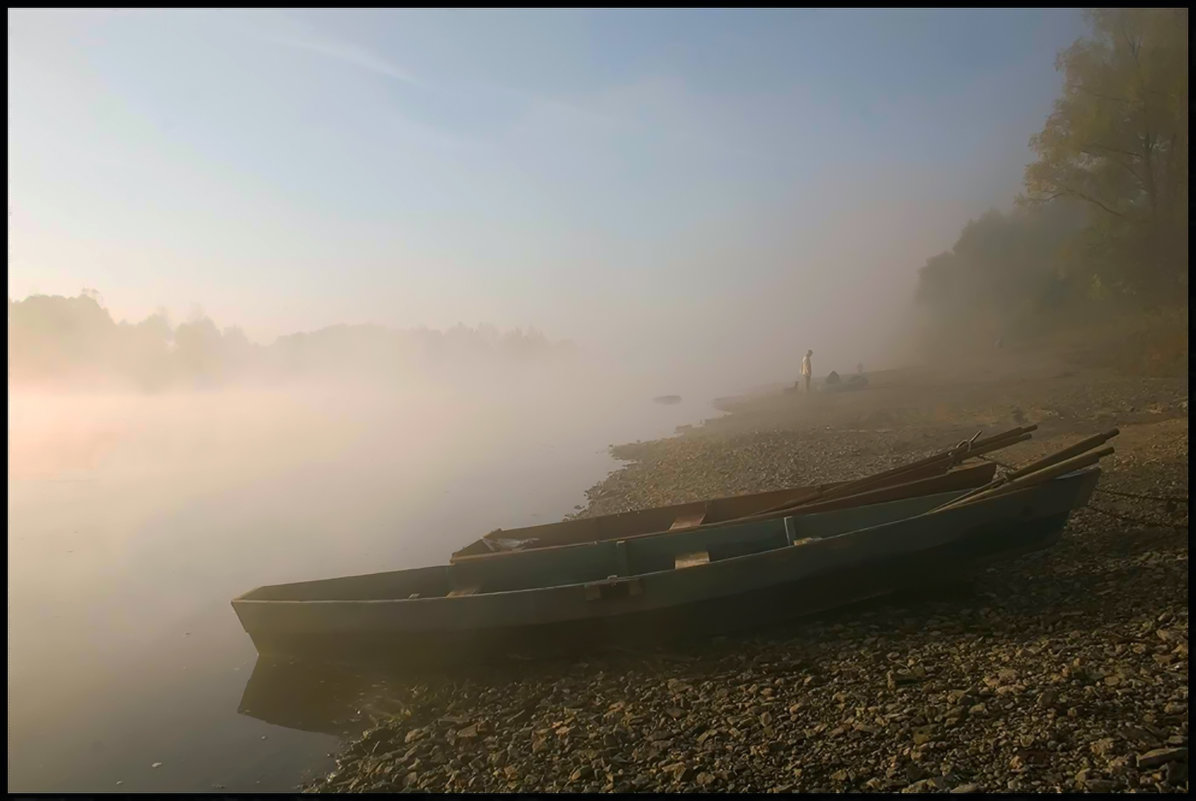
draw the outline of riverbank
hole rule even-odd
[[[341,751],[336,771],[306,788],[319,791],[775,791],[1186,791],[1187,783],[1188,691],[1187,378],[1129,378],[1044,363],[1011,371],[992,364],[968,373],[909,371],[878,376],[864,392],[804,396],[785,393],[739,400],[732,414],[670,438],[613,449],[627,464],[594,487],[581,516],[847,477],[878,470],[975,434],[1027,422],[1040,424],[1034,439],[996,456],[1022,463],[1087,433],[1121,427],[1100,488],[1134,496],[1101,494],[1073,517],[1057,547],[991,569],[958,598],[891,599],[757,634],[649,654],[607,654],[569,663],[530,663],[486,674],[405,685],[389,691],[391,713]]]

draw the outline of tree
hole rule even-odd
[[[1030,139],[1038,160],[1026,167],[1024,202],[1040,202],[1065,197],[1081,200],[1090,207],[1089,247],[1083,253],[1094,274],[1130,290],[1146,290],[1153,298],[1172,295],[1187,278],[1188,72],[1187,9],[1099,9],[1084,13],[1093,33],[1060,53],[1055,67],[1065,75],[1064,89],[1042,131]],[[1106,256],[1104,263],[1092,259],[1093,253]]]
[[[10,300],[8,326],[10,376],[20,378],[60,378],[100,372],[108,368],[112,345],[119,333],[107,310],[100,306],[92,296],[85,292],[74,298],[35,295],[15,303]]]
[[[221,376],[223,366],[222,361],[221,335],[215,324],[207,316],[179,325],[174,331],[175,358],[181,370],[197,385],[209,385],[215,383]]]
[[[994,337],[1017,329],[1025,333],[1059,311],[1068,293],[1077,294],[1060,267],[1068,250],[1084,222],[1083,209],[1074,201],[1060,199],[1051,203],[1016,209],[1008,214],[992,210],[966,224],[951,250],[929,258],[919,273],[916,300],[934,323],[932,336],[939,336],[948,328],[957,334],[967,328]]]

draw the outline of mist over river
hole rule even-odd
[[[236,712],[257,655],[228,602],[258,585],[432,565],[488,530],[557,521],[585,501],[584,491],[617,465],[606,452],[609,444],[669,435],[676,426],[714,415],[710,393],[642,382],[592,381],[405,389],[327,386],[151,395],[44,394],[9,389],[9,791],[288,791],[335,748],[336,738],[272,725]],[[682,391],[678,405],[654,404],[652,396]]]

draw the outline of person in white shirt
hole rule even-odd
[[[801,373],[804,383],[805,392],[809,394],[812,372],[811,359],[813,351],[809,349],[802,360]]]

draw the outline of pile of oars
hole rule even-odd
[[[996,451],[1030,439],[1037,425],[1016,428],[979,440],[979,432],[969,440],[920,460],[852,481],[829,487],[816,489],[796,500],[757,513],[721,523],[747,521],[780,516],[814,504],[855,497],[880,489],[886,489],[943,474],[967,459]]]
[[[998,477],[988,484],[974,489],[954,500],[935,508],[932,513],[961,506],[1002,495],[1045,482],[1062,475],[1096,464],[1103,458],[1114,453],[1114,448],[1110,447],[1093,450],[1119,434],[1118,428],[1088,438],[1027,465]]]

